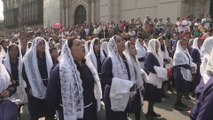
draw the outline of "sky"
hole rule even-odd
[[[1,0],[0,1],[0,20],[3,20],[3,4]]]

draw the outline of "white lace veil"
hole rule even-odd
[[[198,46],[198,42],[199,38],[195,38],[193,41],[192,47],[193,49],[197,49],[199,52],[200,54],[201,52],[201,51],[199,47]]]
[[[64,120],[75,120],[78,118],[83,118],[84,107],[83,98],[83,94],[82,81],[80,77],[80,73],[78,72],[76,64],[74,63],[74,59],[71,53],[71,49],[68,46],[68,41],[66,41],[62,48],[61,53],[60,61],[59,66],[60,78],[61,82],[61,86],[62,100],[63,106]]]
[[[201,60],[202,62],[200,66],[200,72],[202,77],[205,84],[207,83],[209,79],[209,75],[208,75],[206,70],[207,68],[207,64],[209,60],[211,52],[211,51],[213,48],[213,37],[209,37],[207,38],[206,38],[201,47]]]
[[[137,39],[135,43],[135,45],[137,52],[137,57],[140,58],[145,56],[147,52],[144,46],[141,45],[139,39]]]
[[[90,60],[93,64],[95,66],[96,70],[98,70],[97,59],[95,55],[94,47],[95,43],[96,40],[100,40],[98,38],[94,38],[91,42],[90,44],[90,48],[88,49],[90,49],[86,56],[86,58],[87,56],[89,60],[90,58]]]
[[[128,79],[128,74],[127,69],[124,62],[122,58],[119,54],[117,48],[117,46],[115,40],[115,36],[111,37],[108,43],[108,47],[109,57],[111,58],[112,62],[112,70],[113,76],[119,78],[128,80],[129,78]]]
[[[189,54],[187,49],[185,50],[183,49],[180,42],[181,42],[180,39],[177,43],[176,51],[175,51],[173,59],[174,60],[173,63],[174,66],[178,65],[182,65],[186,64],[191,65],[192,63],[192,59],[190,55],[191,54]]]
[[[107,52],[106,53],[106,56],[108,54],[107,45],[108,44],[105,40],[105,42],[103,42],[102,41],[101,46],[100,52],[101,58],[102,63],[106,57],[103,51]]]
[[[45,99],[46,89],[47,89],[44,85],[42,81],[42,79],[38,68],[37,57],[37,45],[40,43],[38,42],[44,41],[45,43],[45,55],[47,68],[48,76],[49,78],[49,75],[51,68],[53,65],[52,59],[49,52],[49,48],[47,44],[47,43],[44,38],[40,37],[36,37],[33,41],[32,45],[25,55],[23,59],[23,62],[25,69],[26,74],[31,87],[33,96],[40,99]]]
[[[26,87],[26,83],[24,81],[22,77],[22,64],[23,66],[22,61],[21,54],[20,50],[18,46],[14,44],[11,45],[15,45],[19,50],[18,63],[18,76],[19,86],[18,86],[15,94],[13,94],[10,98],[12,99],[10,100],[15,99],[19,99],[21,103],[27,102],[26,101],[26,93],[24,88]],[[12,74],[11,67],[9,52],[9,46],[8,48],[8,52],[4,60],[4,65],[10,74]]]
[[[0,47],[0,93],[7,89],[10,84],[10,76],[5,67],[2,63],[3,58],[2,49],[3,49],[0,44],[1,49]]]
[[[138,60],[137,61],[137,56],[135,56],[135,59],[130,55],[129,46],[130,41],[127,41],[125,44],[125,49],[123,53],[127,60],[128,65],[130,72],[130,79],[133,81],[135,81],[138,87],[142,87],[143,85],[141,74],[142,74],[139,65],[140,67]]]
[[[160,48],[160,44],[158,40],[156,39],[151,39],[148,44],[147,52],[149,52],[153,54],[158,61],[161,67],[163,67],[163,59]],[[156,54],[156,46],[157,42],[159,45],[158,51]]]

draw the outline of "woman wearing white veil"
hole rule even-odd
[[[124,58],[123,52],[125,48],[124,41],[120,36],[114,35],[116,36],[111,37],[108,43],[108,50],[109,54],[108,56],[105,60],[102,67],[101,73],[101,77],[104,83],[105,87],[104,93],[104,97],[106,116],[106,120],[127,120],[127,111],[129,107],[128,104],[131,92],[129,91],[134,91],[136,87],[134,86],[135,82],[130,79],[130,73],[133,73],[133,69],[129,69],[128,64],[125,57]]]
[[[154,104],[157,103],[161,102],[162,92],[162,84],[166,79],[167,81],[167,69],[164,68],[163,63],[163,59],[161,55],[160,46],[160,44],[157,39],[151,39],[148,44],[148,52],[145,59],[145,65],[144,63],[145,69],[146,73],[147,71],[148,77],[147,81],[145,81],[145,89],[144,100],[146,100],[149,102],[148,105],[148,110],[146,116],[147,119],[152,119],[156,117],[160,117],[161,115],[156,113],[154,110]]]
[[[190,119],[193,120],[211,120],[213,116],[212,112],[213,110],[213,50],[210,51],[212,51],[208,59],[208,61],[206,65],[206,70],[204,71],[209,77],[209,79],[206,79],[205,84],[201,90],[199,95],[197,99],[196,105],[195,106],[192,110],[190,115]]]
[[[97,71],[99,75],[101,71],[102,61],[100,61],[104,58],[101,58],[100,51],[101,46],[100,43],[101,45],[100,40],[99,38],[95,38],[91,41],[90,45],[90,49],[86,56],[86,59],[90,60],[95,67],[95,68]]]
[[[143,79],[145,79],[141,77],[146,75],[143,74],[142,76],[142,74],[141,70],[140,65],[136,56],[136,51],[135,44],[133,42],[127,41],[125,44],[125,49],[123,53],[127,60],[127,62],[130,70],[131,69],[135,71],[131,73],[130,76],[131,81],[135,81],[137,87],[134,92],[136,93],[132,95],[130,100],[129,105],[131,109],[128,110],[129,113],[133,113],[135,114],[135,118],[136,120],[140,120],[141,118],[140,113],[141,115],[142,101],[142,97],[141,93],[144,88],[143,83]]]
[[[7,98],[14,93],[15,93],[16,89],[16,85],[14,88],[14,84],[12,80],[11,82],[11,78],[8,72],[5,67],[2,63],[3,57],[2,49],[3,49],[0,44],[0,105],[2,101]]]
[[[200,66],[200,73],[202,77],[200,82],[197,86],[195,90],[196,103],[192,110],[191,109],[190,118],[193,120],[195,120],[197,115],[198,115],[199,112],[200,102],[202,98],[201,93],[202,95],[203,90],[211,77],[212,76],[207,73],[207,71],[208,63],[212,63],[208,60],[213,60],[209,58],[211,57],[212,59],[212,52],[211,52],[213,48],[213,37],[210,37],[206,39],[203,43],[201,47],[201,60],[202,62]]]
[[[28,97],[28,107],[31,117],[31,119],[36,120],[42,117],[46,116],[46,107],[45,96],[48,82],[49,74],[50,70],[53,65],[53,64],[47,43],[44,38],[40,37],[35,37],[37,38],[34,38],[32,45],[25,55],[23,59],[23,64],[22,75],[27,85],[26,90]]]
[[[193,97],[194,95],[194,91],[196,87],[200,82],[201,78],[200,70],[201,60],[201,49],[200,51],[203,41],[201,38],[195,38],[193,41],[192,48],[190,54],[193,60],[193,61],[197,66],[197,70],[195,74],[194,73],[194,78],[192,82],[193,84],[192,83],[192,87]]]
[[[193,63],[190,54],[188,53],[187,46],[188,41],[184,39],[178,41],[175,53],[173,57],[174,73],[174,77],[175,85],[177,93],[177,99],[175,104],[175,108],[178,110],[183,110],[183,108],[187,107],[186,105],[182,103],[182,96],[187,94],[188,90],[189,87],[188,82],[192,80],[192,74],[195,73],[196,69],[196,64]]]
[[[20,55],[21,57],[20,53],[21,54],[17,45],[13,44],[10,44],[8,48],[8,52],[3,62],[4,64],[4,65],[10,74],[15,83],[15,84],[17,88],[17,89],[16,93],[11,96],[10,99],[13,100],[18,100],[17,102],[20,104],[26,104],[27,102],[27,98],[25,90],[25,82],[23,80],[21,72],[22,65]]]
[[[145,47],[144,44],[145,44],[143,40],[140,38],[139,37],[136,41],[135,45],[137,52],[137,56],[138,60],[140,63],[141,69],[144,69],[144,66],[145,56],[147,52]]]
[[[100,83],[98,75],[93,65],[89,60],[85,60],[85,50],[83,42],[77,38],[69,38],[65,43],[62,48],[60,60],[59,65],[54,66],[50,74],[50,78],[47,90],[46,98],[48,106],[48,118],[51,120],[54,118],[55,110],[58,110],[60,120],[97,120],[97,113],[100,109],[100,100],[102,99],[102,95]]]

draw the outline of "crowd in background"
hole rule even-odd
[[[181,111],[186,110],[188,106],[182,102],[182,97],[190,98],[195,96],[198,101],[191,112],[190,118],[193,120],[211,120],[210,112],[213,108],[203,105],[211,105],[213,100],[205,98],[211,97],[212,82],[207,81],[211,81],[212,71],[212,65],[210,61],[213,57],[211,50],[213,47],[213,22],[210,16],[205,15],[203,18],[178,17],[176,23],[172,23],[169,17],[165,20],[161,18],[152,19],[147,15],[143,21],[139,18],[128,21],[121,21],[117,24],[113,22],[109,23],[83,24],[65,28],[62,25],[56,28],[33,28],[16,32],[0,32],[1,57],[1,78],[6,78],[10,80],[3,80],[6,87],[0,87],[0,106],[6,98],[13,100],[19,99],[18,103],[23,106],[24,112],[29,112],[32,120],[35,120],[41,117],[46,117],[46,119],[54,119],[57,110],[61,120],[76,120],[96,120],[101,100],[105,104],[106,120],[127,120],[127,116],[133,112],[136,120],[140,120],[141,108],[143,104],[143,99],[148,101],[148,106],[146,118],[151,120],[162,116],[154,111],[154,104],[160,102],[162,97],[167,97],[166,93],[167,89],[172,92],[176,91],[177,98],[174,102],[174,108]]]

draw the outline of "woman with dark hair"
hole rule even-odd
[[[0,44],[0,106],[2,111],[3,109],[3,111],[0,112],[0,119],[2,120],[6,118],[4,117],[9,117],[10,119],[14,119],[14,120],[18,118],[18,111],[16,110],[17,113],[14,113],[14,110],[10,108],[12,107],[10,106],[4,106],[7,104],[4,104],[9,102],[6,102],[7,99],[16,92],[16,87],[15,83],[11,78],[9,74],[9,73],[5,67],[2,63],[3,57],[3,52],[2,54],[3,49]],[[12,116],[8,111],[7,107],[11,107],[8,109],[10,109],[9,111],[13,111]],[[4,110],[7,109],[6,114],[4,114],[5,111]],[[15,114],[15,116],[13,115]],[[16,109],[16,106],[15,107]]]
[[[22,77],[21,72],[21,65],[22,67],[20,55],[21,54],[17,45],[15,44],[11,44],[8,48],[8,52],[3,62],[4,62],[4,65],[8,71],[15,83],[15,85],[17,88],[17,90],[15,94],[10,97],[11,100],[19,100],[17,101],[21,104],[23,104],[27,103],[27,101],[25,89],[25,84]]]
[[[97,120],[97,113],[100,109],[100,100],[102,97],[101,87],[98,75],[93,65],[90,61],[85,60],[85,50],[83,41],[82,41],[77,38],[69,38],[65,43],[62,48],[61,53],[59,65],[54,66],[52,69],[46,95],[46,99],[48,106],[48,119],[53,120],[56,109],[59,113],[60,120]]]
[[[148,79],[145,82],[145,87],[144,100],[147,100],[148,102],[148,110],[146,116],[147,119],[150,120],[154,119],[156,117],[160,117],[161,115],[155,112],[154,109],[154,104],[157,103],[161,102],[162,94],[162,84],[166,79],[167,81],[167,69],[164,68],[163,63],[163,59],[160,48],[160,44],[157,39],[151,39],[148,44],[147,54],[145,60],[145,65],[144,63],[145,68],[145,72],[146,71],[148,75]]]
[[[192,73],[195,73],[196,67],[196,63],[195,65],[192,61],[192,59],[187,49],[187,47],[188,41],[184,39],[180,40],[179,40],[177,44],[176,50],[173,57],[174,73],[174,77],[175,85],[177,93],[177,99],[175,104],[175,108],[178,110],[182,110],[187,107],[186,105],[182,103],[182,96],[187,94],[188,90],[189,87],[188,82],[192,80]]]
[[[104,98],[106,114],[106,120],[127,120],[128,108],[129,108],[128,104],[130,100],[130,96],[133,95],[133,94],[136,88],[134,84],[136,83],[130,79],[130,74],[134,72],[134,70],[129,68],[126,58],[123,54],[124,49],[125,51],[125,47],[124,40],[119,36],[115,35],[109,40],[108,45],[108,56],[105,60],[102,67],[101,73],[101,77],[104,83],[105,87],[104,94]]]
[[[54,65],[59,63],[58,59],[59,55],[57,48],[53,47],[51,48],[49,49],[51,50],[49,50],[52,58],[53,64]]]
[[[25,81],[27,85],[26,90],[28,98],[28,108],[30,113],[31,119],[32,120],[36,120],[40,118],[41,117],[46,117],[46,112],[47,112],[46,108],[46,104],[45,97],[48,81],[50,75],[49,74],[50,70],[53,65],[53,64],[50,53],[49,52],[49,48],[44,38],[40,37],[36,37],[33,41],[32,45],[25,55],[23,59],[23,68],[22,72],[23,78]]]
[[[136,93],[132,95],[129,104],[129,108],[128,113],[134,113],[135,115],[135,119],[137,120],[141,120],[141,116],[142,100],[141,102],[142,95],[141,93],[144,88],[143,84],[143,80],[145,76],[144,72],[145,71],[141,70],[139,62],[136,56],[137,52],[136,51],[135,44],[133,42],[127,41],[125,44],[125,51],[123,53],[127,60],[127,61],[129,68],[134,70],[135,71],[131,73],[130,76],[131,81],[135,81],[136,86],[137,86],[134,92]],[[143,74],[142,72],[143,71]],[[143,75],[143,78],[142,77]]]

